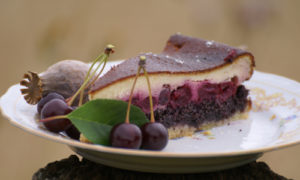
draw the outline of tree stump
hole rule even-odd
[[[284,180],[288,178],[286,178],[275,173],[263,162],[252,162],[248,164],[235,168],[221,171],[205,173],[185,174],[160,174],[139,172],[124,170],[103,165],[95,163],[84,158],[81,161],[76,155],[72,155],[68,158],[50,163],[44,168],[39,169],[33,176],[32,180],[61,180],[59,179],[68,180],[87,180],[85,179],[100,180],[198,180],[202,179],[209,180]]]

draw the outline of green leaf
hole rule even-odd
[[[109,145],[109,137],[110,131],[114,125],[125,122],[127,107],[128,103],[123,101],[106,99],[99,99],[93,100],[88,102],[67,115],[68,117],[78,130],[90,141],[96,144]],[[130,118],[130,123],[136,124],[136,125],[140,126],[149,121],[145,115],[141,110],[141,109],[135,106],[131,105]]]

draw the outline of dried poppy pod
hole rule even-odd
[[[89,69],[89,65],[83,62],[75,60],[63,60],[51,66],[44,72],[40,74],[35,73],[30,71],[26,74],[24,76],[25,79],[20,82],[21,86],[26,86],[27,88],[21,90],[22,94],[23,94],[26,101],[30,104],[37,104],[41,98],[45,96],[51,92],[55,92],[61,94],[64,98],[68,98],[72,96],[80,87],[84,81],[86,75]],[[84,95],[84,102],[88,101],[87,89]]]

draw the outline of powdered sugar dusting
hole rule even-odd
[[[212,46],[214,43],[214,41],[212,39],[211,41],[207,41],[205,44],[207,48],[208,46],[208,48]]]
[[[185,62],[183,60],[175,58],[174,60],[178,63],[183,64]]]

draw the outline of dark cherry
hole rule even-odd
[[[80,133],[76,127],[72,124],[70,124],[65,130],[65,132],[69,137],[73,139],[78,140],[80,136]]]
[[[218,85],[218,84],[207,82],[205,82],[199,87],[198,92],[198,97],[199,97],[198,101],[209,100],[213,100],[217,97],[215,96],[220,93],[220,89]]]
[[[135,149],[139,149],[141,145],[142,141],[142,134],[140,128],[134,124],[126,123],[121,123],[113,127],[110,134],[110,141],[112,146],[115,147],[124,148]]]
[[[140,97],[138,96],[134,97],[132,99],[132,104],[138,106],[139,105]],[[128,100],[127,101],[128,103]]]
[[[171,96],[171,103],[173,107],[182,106],[183,106],[189,102],[192,96],[192,93],[190,87],[186,84],[182,86],[177,88],[176,90],[172,91]]]
[[[169,103],[171,91],[170,90],[170,85],[166,84],[163,85],[163,90],[160,92],[159,96],[158,100],[159,98],[158,103],[161,105],[167,105]]]
[[[45,104],[41,112],[41,117],[42,121],[43,119],[52,117],[60,115],[66,115],[73,111],[73,109],[69,106],[68,106],[66,102],[60,99],[52,99],[52,100]],[[47,129],[53,132],[57,132],[64,131],[71,123],[69,119],[64,118],[62,119],[55,119],[44,122],[43,123]]]
[[[50,93],[44,97],[40,100],[37,106],[37,110],[40,115],[42,109],[46,103],[47,103],[53,99],[59,99],[64,100],[64,97],[61,95],[57,93],[54,92]]]
[[[151,112],[150,111],[149,96],[140,101],[138,105],[143,111],[143,112],[147,113]],[[157,106],[157,102],[158,102],[157,98],[153,97],[152,96],[153,106],[154,111]]]
[[[168,132],[166,128],[160,123],[156,122],[152,123],[151,122],[144,124],[141,128],[143,140],[142,139],[142,144],[141,148],[149,150],[161,150],[167,145],[168,141]]]
[[[227,82],[219,84],[219,88],[221,92],[221,93],[217,95],[217,96],[219,100],[219,101],[223,102],[227,100],[230,97],[236,93],[236,88],[237,88],[235,84],[233,84],[235,83],[230,81],[228,82]]]

